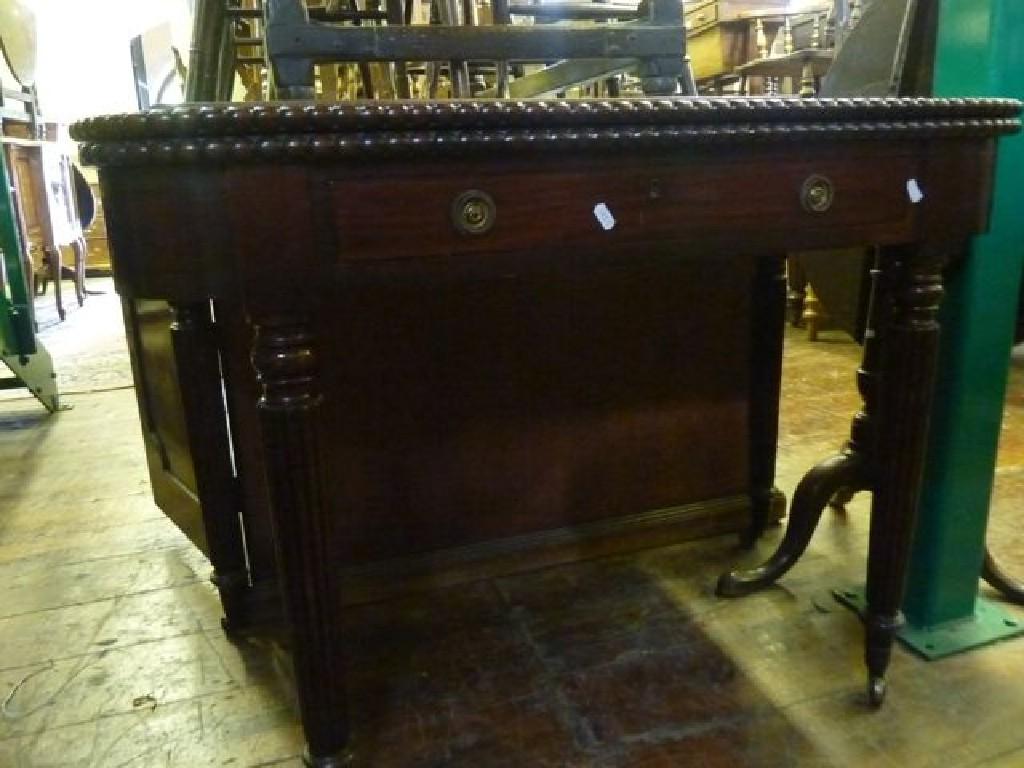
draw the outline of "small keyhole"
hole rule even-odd
[[[453,223],[457,230],[464,234],[473,235],[482,234],[490,230],[494,223],[496,215],[496,208],[493,200],[487,193],[477,190],[468,190],[457,196],[453,202],[452,209],[452,217]]]
[[[467,224],[472,227],[477,227],[485,221],[487,215],[485,206],[480,200],[474,200],[466,203],[463,212],[463,216]]]
[[[822,175],[812,175],[805,180],[801,189],[801,201],[805,210],[814,213],[823,213],[831,207],[834,197],[834,189],[831,181]]]

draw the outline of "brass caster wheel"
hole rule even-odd
[[[871,677],[868,683],[868,699],[872,707],[879,708],[882,704],[884,700],[887,688],[886,681],[880,677]]]

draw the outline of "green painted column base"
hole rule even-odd
[[[925,626],[917,626],[907,623],[897,634],[898,639],[907,647],[929,661],[942,658],[1024,634],[1024,623],[1002,609],[1000,605],[984,598],[978,597],[975,603],[973,616]],[[863,588],[833,589],[833,595],[840,603],[862,615],[867,608]]]
[[[68,408],[61,405],[56,384],[56,377],[50,355],[37,340],[35,346],[36,351],[31,354],[13,354],[4,349],[0,351],[0,358],[14,374],[14,379],[0,380],[4,389],[8,386],[21,387],[29,390],[50,413]],[[5,382],[11,382],[10,386]]]

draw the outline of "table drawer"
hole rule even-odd
[[[328,198],[337,258],[342,261],[401,259],[507,252],[579,252],[626,245],[677,246],[680,241],[696,247],[727,247],[745,231],[747,241],[788,243],[789,248],[814,247],[818,241],[845,234],[869,242],[897,241],[910,235],[915,207],[907,197],[907,180],[916,174],[915,160],[908,156],[895,156],[882,163],[875,158],[872,173],[864,173],[864,159],[853,155],[816,160],[809,151],[807,158],[782,163],[768,158],[700,164],[634,163],[617,169],[606,163],[592,171],[453,172],[414,179],[381,177],[330,182]],[[812,210],[803,198],[805,185],[816,176],[828,181],[834,197],[824,210]],[[492,209],[483,213],[491,219],[476,231],[458,221],[467,200]]]
[[[717,21],[719,17],[718,3],[714,1],[707,3],[686,10],[685,15],[685,26],[688,31],[698,30]]]

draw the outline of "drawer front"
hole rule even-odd
[[[686,29],[691,32],[699,30],[716,22],[719,17],[719,10],[717,2],[712,0],[712,2],[701,4],[687,9],[684,16]]]
[[[734,31],[722,26],[711,26],[695,33],[688,29],[687,50],[693,76],[698,81],[731,73],[734,66],[729,55],[732,49],[734,40],[746,39],[747,35],[737,35]]]
[[[726,21],[734,19],[769,13],[786,13],[789,5],[789,0],[716,0],[716,5],[718,9],[719,18]]]
[[[768,157],[689,163],[658,163],[650,159],[624,165],[596,164],[593,169],[476,171],[454,168],[448,175],[400,176],[328,181],[328,197],[337,259],[343,262],[461,256],[490,253],[591,252],[606,248],[683,243],[695,249],[732,248],[748,240],[753,251],[779,246],[787,249],[904,241],[911,238],[915,211],[907,196],[907,180],[916,175],[916,160],[908,155],[858,157],[852,154],[814,159],[810,150],[805,157],[783,162]],[[460,226],[458,219],[467,193],[493,206],[491,226],[475,232]],[[832,198],[824,210],[810,210],[802,195],[809,178],[822,176],[832,188]]]

